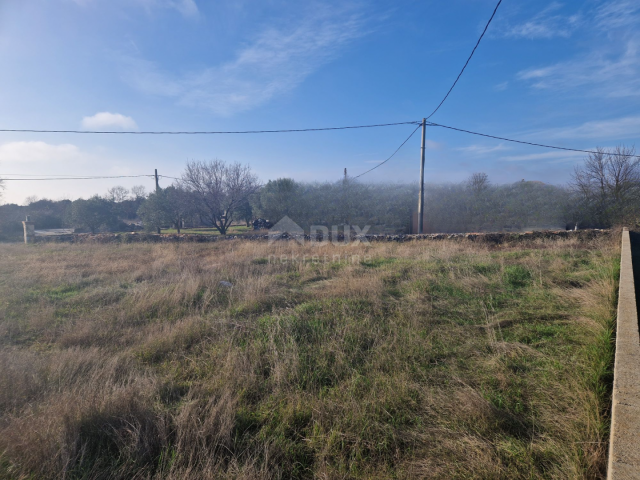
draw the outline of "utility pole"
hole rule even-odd
[[[420,177],[420,187],[418,207],[418,233],[420,234],[424,233],[423,225],[424,209],[424,177],[425,155],[425,147],[426,125],[426,119],[423,117],[422,124],[421,156]]]
[[[348,214],[347,215],[348,209],[348,194],[346,190],[347,188],[347,169],[345,166],[344,170],[344,174],[342,192],[343,199],[342,202],[345,213],[344,222],[345,227],[344,227],[346,232],[347,225],[349,224],[349,219],[347,218]]]
[[[160,190],[159,184],[158,171],[159,170],[155,169],[155,178],[156,190],[156,194],[158,194]],[[161,229],[158,225],[157,229],[157,233],[159,234],[161,233]]]

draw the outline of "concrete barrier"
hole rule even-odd
[[[616,346],[612,403],[612,411],[608,471],[607,479],[614,480],[640,479],[640,340],[629,230],[625,228],[622,233],[622,242],[616,338]]]

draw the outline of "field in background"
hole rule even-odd
[[[463,241],[427,241],[334,247],[235,241],[209,244],[0,245],[0,478],[400,478],[596,478],[604,475],[606,450],[613,323],[618,260],[617,235],[583,244],[576,240],[540,240],[526,244],[490,246]],[[271,255],[287,255],[287,263],[275,262]]]

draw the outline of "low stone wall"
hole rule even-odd
[[[420,234],[376,235],[353,236],[350,240],[365,239],[370,242],[405,242],[419,240],[463,240],[496,244],[537,240],[542,239],[576,238],[582,241],[587,241],[600,236],[609,235],[609,230],[588,229],[575,231],[536,231],[520,233],[482,233]],[[221,236],[192,234],[157,234],[133,232],[128,233],[79,234],[41,237],[37,237],[37,242],[103,243],[120,243],[141,242],[160,243],[193,242],[201,243],[236,240],[265,241],[269,240],[269,235],[265,233]],[[307,235],[298,235],[282,234],[278,239],[282,241],[301,240],[310,241],[311,237]],[[344,242],[344,235],[339,234],[335,241]],[[316,236],[315,241],[321,241],[323,236]]]
[[[640,479],[640,341],[631,248],[629,231],[625,228],[622,233],[622,241],[617,321],[615,361],[612,402],[612,412],[609,453],[608,480],[623,480]]]

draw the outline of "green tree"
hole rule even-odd
[[[244,220],[247,227],[250,227],[252,221],[254,217],[253,213],[253,209],[249,198],[248,198],[239,205],[238,211],[238,218]]]
[[[82,199],[75,200],[71,207],[71,216],[74,227],[89,228],[93,234],[102,227],[110,223],[117,219],[113,212],[112,203],[105,199],[96,195],[86,200]]]
[[[303,187],[291,178],[280,178],[276,180],[270,180],[260,191],[254,200],[254,204],[259,216],[268,220],[274,223],[278,222],[283,216],[288,216],[297,222],[303,222],[302,216],[306,216],[304,210],[302,203],[303,197]],[[320,209],[321,205],[316,205],[316,209]]]
[[[182,189],[171,186],[154,193],[151,193],[138,209],[138,215],[143,221],[145,229],[149,231],[169,225],[174,225],[180,234],[182,220],[185,214],[189,213],[190,205],[189,198],[189,194]]]

